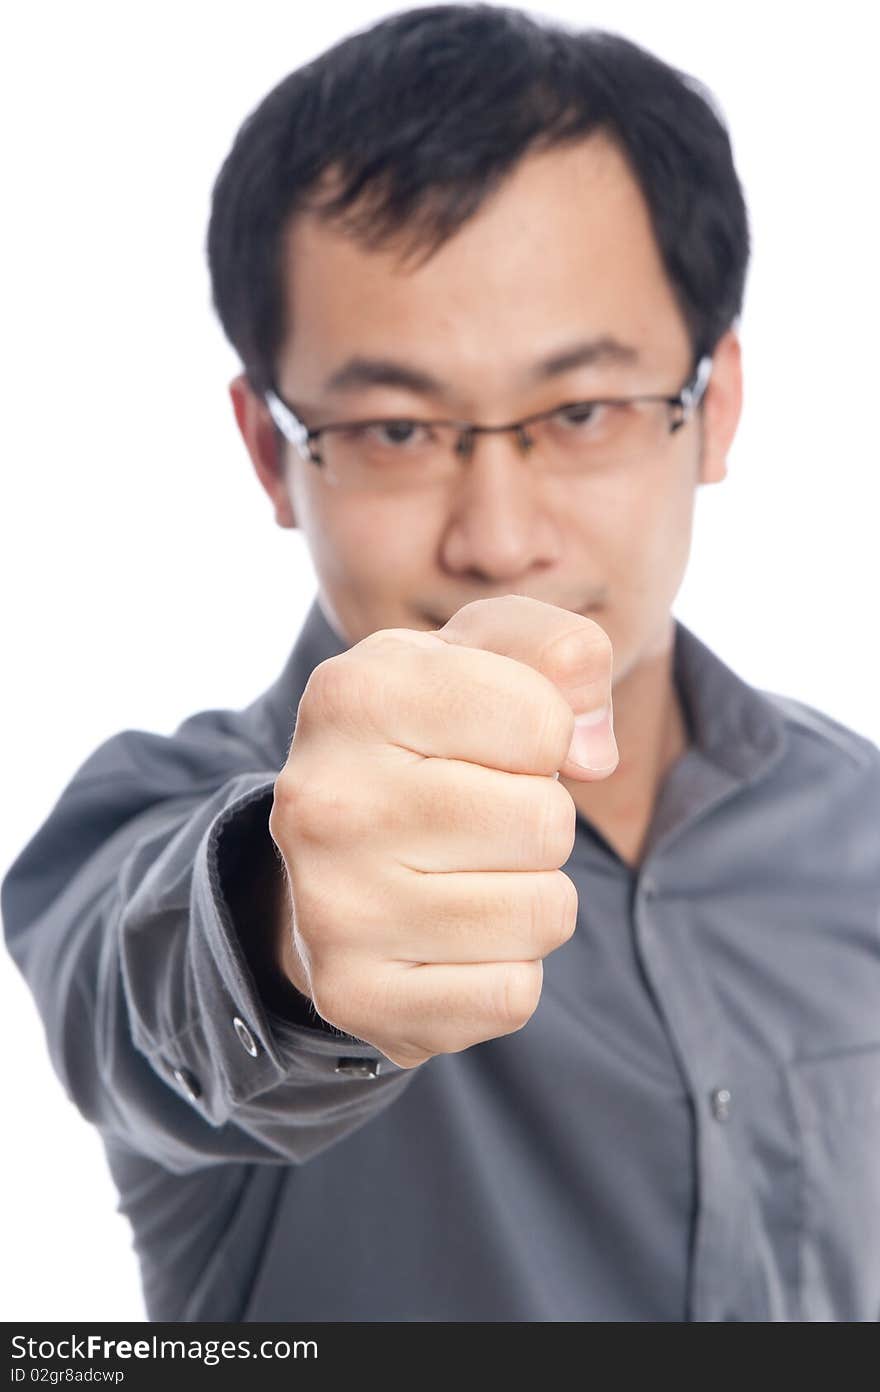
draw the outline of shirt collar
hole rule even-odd
[[[767,694],[752,686],[739,676],[679,620],[675,619],[674,677],[689,725],[692,747],[701,755],[737,781],[752,781],[768,770],[782,754],[787,739],[784,717]]]

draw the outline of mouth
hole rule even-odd
[[[427,611],[419,611],[422,618],[433,625],[437,628],[443,627],[454,615],[450,615],[445,618],[432,614]],[[581,608],[571,609],[570,612],[579,614],[586,617],[599,611],[602,607],[600,604],[592,604]]]

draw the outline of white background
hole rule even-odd
[[[278,675],[314,593],[313,574],[302,534],[278,529],[238,436],[226,387],[239,368],[210,307],[204,244],[211,183],[242,119],[282,76],[349,32],[391,11],[370,3],[155,3],[141,7],[79,2],[17,7],[6,23],[1,82],[4,184],[2,278],[3,498],[1,511],[4,621],[2,870],[43,820],[67,779],[99,742],[127,726],[168,733],[197,709],[247,704]],[[750,210],[755,248],[742,327],[746,386],[744,415],[724,484],[700,490],[691,565],[675,612],[748,681],[808,702],[880,741],[877,657],[878,545],[877,352],[876,46],[871,7],[858,2],[707,6],[704,1],[559,3],[534,11],[619,30],[707,83],[722,103]],[[47,1061],[41,1025],[25,988],[5,953],[0,961],[4,1074],[2,1318],[110,1320],[144,1317],[136,1264],[96,1134],[68,1102]]]

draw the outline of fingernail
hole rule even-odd
[[[614,768],[620,758],[613,730],[613,714],[608,704],[598,710],[575,716],[575,727],[568,755],[571,761],[591,771],[602,772]]]

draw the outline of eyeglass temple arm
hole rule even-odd
[[[713,365],[713,360],[711,356],[705,355],[699,359],[695,373],[692,378],[682,390],[679,399],[686,419],[700,402],[704,394],[711,376]]]
[[[307,452],[310,432],[306,427],[280,399],[272,389],[265,391],[264,397],[271,416],[275,424],[288,441],[298,447],[303,453]]]

